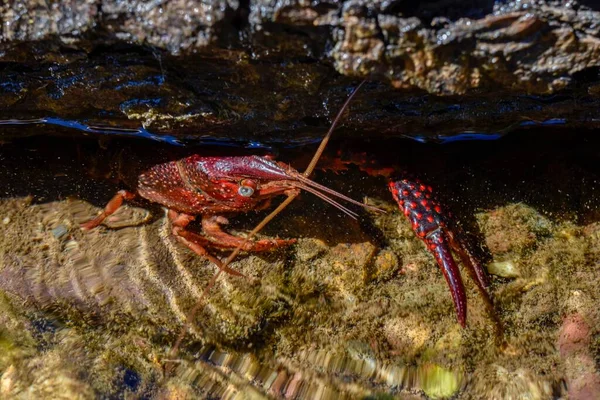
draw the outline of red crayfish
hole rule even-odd
[[[209,258],[229,273],[237,275],[242,274],[223,265],[205,249],[211,247],[226,249],[240,248],[245,251],[257,252],[265,251],[292,244],[296,240],[268,239],[253,241],[231,235],[221,230],[220,225],[227,223],[227,219],[222,215],[263,209],[269,206],[271,199],[279,195],[296,193],[301,189],[316,195],[350,215],[355,214],[328,196],[329,194],[358,205],[371,208],[312,181],[284,163],[274,161],[267,156],[248,156],[226,157],[203,156],[197,154],[178,160],[156,165],[139,175],[135,192],[121,190],[110,200],[101,214],[94,219],[81,225],[85,229],[92,229],[100,224],[120,207],[124,200],[132,200],[138,195],[151,202],[160,204],[169,209],[168,215],[173,225],[173,234],[177,239],[199,255]],[[203,236],[187,229],[188,224],[194,220],[196,215],[202,215]]]
[[[252,240],[231,235],[221,230],[220,225],[228,222],[223,215],[264,209],[269,206],[272,198],[281,195],[294,195],[303,190],[314,194],[352,216],[356,214],[336,201],[332,196],[369,209],[377,208],[360,203],[315,182],[291,167],[268,156],[234,156],[220,157],[195,154],[178,160],[155,165],[140,174],[133,192],[121,190],[110,200],[100,215],[81,226],[85,229],[95,228],[120,207],[124,200],[130,200],[138,196],[167,208],[173,235],[194,252],[211,260],[223,271],[236,275],[242,275],[227,266],[232,256],[225,263],[210,254],[207,248],[238,249],[250,252],[264,251],[292,244],[295,240],[272,239]],[[421,238],[435,258],[450,288],[459,323],[465,327],[467,311],[465,291],[459,270],[452,255],[452,251],[458,254],[489,305],[488,282],[482,267],[459,236],[452,230],[432,192],[432,188],[416,180],[391,179],[388,187],[403,213],[408,217],[417,236]],[[201,215],[202,235],[187,228],[197,215]],[[348,104],[349,98],[329,130],[330,135]]]

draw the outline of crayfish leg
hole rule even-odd
[[[101,214],[95,218],[87,222],[80,225],[81,229],[90,230],[96,227],[102,223],[107,217],[111,215],[119,209],[122,205],[124,200],[131,200],[135,198],[137,194],[124,190],[120,190],[107,204]]]
[[[222,218],[217,216],[203,216],[202,221],[203,232],[208,236],[213,244],[222,248],[239,248],[243,251],[252,252],[260,252],[272,250],[280,247],[284,247],[296,243],[296,239],[264,239],[255,241],[249,240],[245,238],[234,236],[222,230],[220,225],[222,222]]]
[[[233,269],[226,266],[217,258],[209,253],[204,246],[211,244],[207,239],[186,229],[187,225],[194,220],[195,217],[184,213],[178,213],[172,210],[169,210],[168,215],[172,225],[172,234],[183,244],[198,255],[207,259],[213,263],[224,272],[237,276],[246,277],[243,274]]]

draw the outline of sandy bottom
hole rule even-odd
[[[193,307],[217,269],[182,246],[172,236],[163,211],[126,206],[100,227],[85,233],[77,226],[97,214],[100,204],[112,195],[66,197],[82,190],[77,184],[55,196],[25,195],[26,190],[8,192],[0,204],[0,392],[1,398],[96,398],[100,397],[201,398],[350,398],[432,398],[545,399],[569,395],[570,399],[600,398],[599,269],[600,253],[599,191],[595,185],[596,170],[587,168],[583,159],[544,157],[521,164],[522,156],[501,154],[473,161],[445,175],[435,174],[440,165],[429,163],[424,172],[443,190],[464,231],[490,273],[495,316],[501,323],[502,335],[467,274],[463,273],[468,295],[468,327],[459,327],[447,285],[434,260],[386,192],[384,179],[364,176],[359,170],[318,174],[316,179],[356,197],[368,193],[367,201],[388,211],[385,215],[365,214],[358,223],[305,194],[265,230],[264,236],[298,237],[296,245],[266,254],[240,256],[231,266],[248,277],[221,276],[207,296],[175,358],[168,354]],[[233,219],[227,229],[242,235],[264,216],[254,214]],[[501,172],[508,165],[520,172]],[[30,174],[41,173],[39,167],[31,167]]]

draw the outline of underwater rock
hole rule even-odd
[[[432,333],[430,329],[422,324],[419,319],[412,316],[406,317],[388,318],[384,324],[383,329],[383,333],[392,350],[396,354],[408,357],[413,356],[417,352],[422,351],[425,344],[431,339]]]
[[[479,224],[486,238],[486,244],[492,254],[505,258],[515,257],[521,255],[535,245],[538,239],[548,235],[550,231],[551,223],[548,219],[541,215],[534,209],[524,204],[518,204],[501,208],[490,214],[480,214],[479,219]]]
[[[557,342],[561,357],[563,357],[566,368],[567,386],[570,399],[586,399],[597,398],[600,394],[600,376],[597,365],[589,348],[591,340],[590,327],[581,314],[572,314],[565,317],[562,324]]]
[[[486,270],[487,268],[488,273],[505,278],[515,278],[521,275],[518,270],[513,261],[505,261],[503,262],[493,262],[488,264]]]

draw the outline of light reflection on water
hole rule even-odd
[[[279,148],[294,148],[319,143],[320,138],[281,139],[269,139],[269,143],[254,141],[247,141],[223,137],[197,135],[191,136],[177,136],[165,134],[156,134],[143,127],[135,128],[123,128],[90,124],[74,120],[69,120],[53,117],[31,119],[10,119],[0,120],[0,125],[10,126],[15,125],[39,125],[44,124],[53,125],[99,135],[107,135],[123,137],[133,137],[176,146],[200,146],[204,145],[256,149],[273,150],[275,146]],[[501,133],[487,132],[477,132],[465,131],[450,135],[430,135],[410,134],[402,137],[421,143],[449,143],[467,141],[489,141],[501,139],[506,132]],[[523,121],[517,125],[523,126],[550,125],[561,125],[567,122],[563,119],[554,119],[546,121]]]

